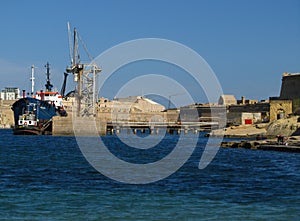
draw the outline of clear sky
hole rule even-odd
[[[279,96],[282,72],[300,72],[300,0],[189,0],[185,1],[171,0],[158,0],[144,1],[140,0],[82,1],[53,0],[49,1],[35,0],[21,1],[5,0],[1,3],[0,24],[1,28],[0,41],[0,88],[15,86],[21,89],[30,89],[30,67],[32,63],[36,65],[37,89],[42,89],[45,79],[45,65],[47,61],[51,64],[53,83],[60,90],[65,67],[70,64],[66,21],[70,21],[72,26],[76,26],[91,54],[95,57],[111,47],[123,42],[140,38],[163,38],[178,42],[191,48],[203,57],[213,69],[221,84],[225,94],[233,94],[238,98],[243,95],[250,99],[266,99],[270,96]]]

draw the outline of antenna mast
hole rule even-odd
[[[47,70],[46,74],[47,78],[47,83],[45,84],[46,90],[47,91],[52,91],[52,87],[54,86],[50,83],[50,66],[48,62],[47,63],[45,66]]]
[[[35,66],[33,64],[31,67],[31,79],[30,77],[31,83],[31,93],[33,96],[34,93],[34,89],[35,83],[34,79],[35,81],[34,74],[34,70]]]

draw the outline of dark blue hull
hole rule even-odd
[[[14,133],[16,135],[25,135],[29,134],[33,135],[52,134],[52,118],[57,115],[56,109],[54,105],[49,104],[48,102],[39,100],[34,98],[21,98],[12,105],[12,109],[14,113],[14,122],[15,120]]]

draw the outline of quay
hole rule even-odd
[[[218,127],[218,122],[195,122],[175,123],[153,122],[126,122],[122,123],[118,122],[107,122],[107,134],[119,133],[122,131],[127,131],[127,135],[128,134],[132,133],[135,134],[139,132],[141,133],[154,134],[159,134],[161,130],[162,131],[166,131],[169,134],[181,134],[183,131],[186,135],[190,131],[191,131],[196,134],[197,133],[201,131],[209,131],[213,128]]]
[[[204,131],[209,131],[214,128],[219,127],[218,122],[186,122],[182,123],[172,122],[174,123],[168,122],[111,122],[113,121],[107,122],[100,118],[88,117],[81,117],[76,119],[76,130],[79,129],[79,133],[85,135],[89,135],[89,132],[94,132],[95,125],[99,135],[107,135],[116,133],[117,134],[126,132],[128,134],[138,134],[136,133],[149,134],[154,135],[163,132],[170,134],[180,134],[182,133],[187,134],[191,132],[195,134]],[[74,136],[73,119],[69,116],[67,117],[53,117],[53,128],[52,135],[57,136]]]

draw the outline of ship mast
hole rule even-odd
[[[35,66],[33,64],[31,67],[31,79],[30,77],[31,83],[31,93],[33,96],[34,93],[34,89],[35,83],[34,79],[35,81],[34,74],[34,70]]]
[[[47,81],[45,85],[46,89],[46,91],[50,92],[51,90],[52,92],[52,88],[53,86],[50,82],[50,66],[48,62],[47,63],[45,66],[47,70],[46,75],[47,77]]]

